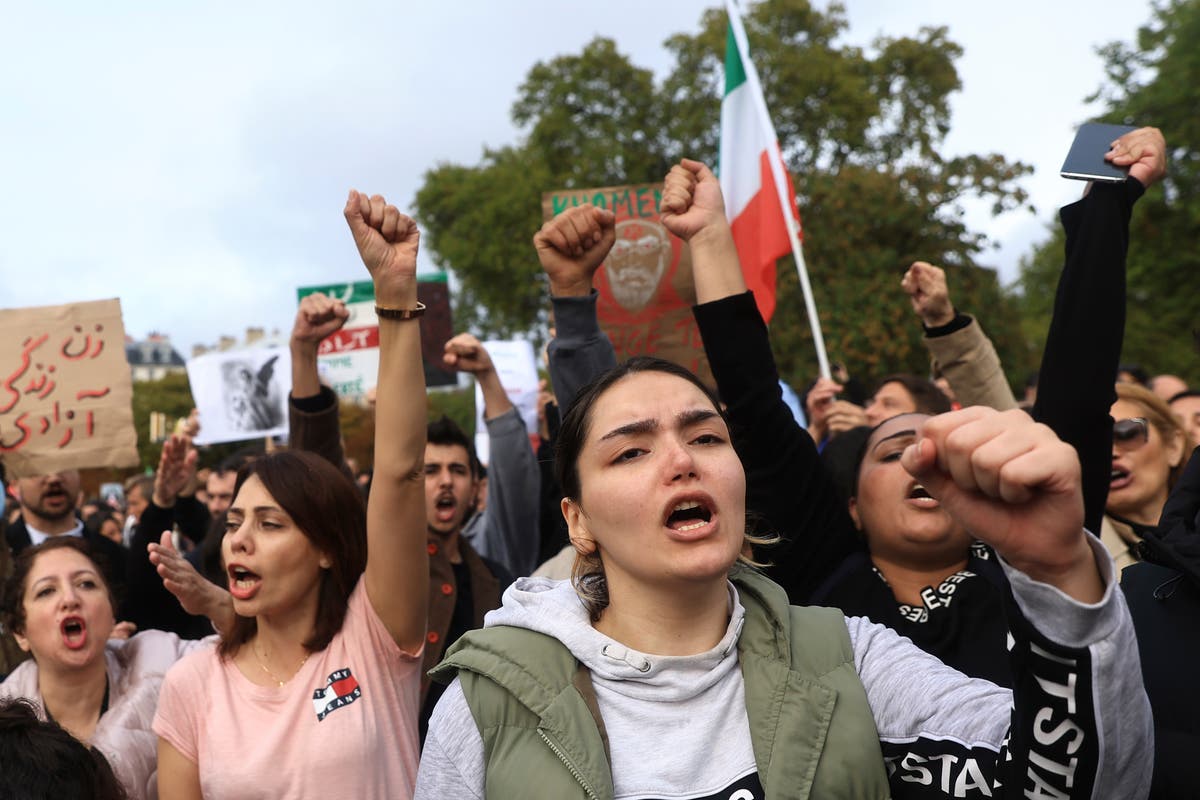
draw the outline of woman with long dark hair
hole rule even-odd
[[[322,459],[302,452],[281,452],[256,460],[240,472],[222,543],[222,557],[237,619],[219,647],[184,660],[167,676],[155,725],[159,738],[160,786],[170,798],[315,797],[393,798],[409,796],[416,775],[418,694],[426,617],[427,571],[422,472],[425,406],[415,275],[419,235],[415,223],[377,195],[370,198],[352,191],[344,211],[358,250],[373,279],[380,332],[380,361],[376,409],[374,482],[368,507],[351,481]]]
[[[1016,601],[1010,604],[1014,691],[956,672],[885,627],[831,610],[789,606],[784,591],[745,563],[747,480],[717,400],[692,373],[659,360],[635,359],[601,377],[575,397],[559,432],[556,468],[563,491],[562,509],[577,556],[573,581],[518,580],[483,630],[467,634],[433,674],[451,683],[431,720],[417,788],[417,797],[518,797],[534,786],[541,795],[560,797],[943,797],[978,789],[995,797],[1020,797],[1028,787],[1087,797],[1100,785],[1115,796],[1138,796],[1147,776],[1150,719],[1133,651],[1132,629],[1105,552],[1083,530],[1079,466],[1072,449],[1022,413],[971,409],[930,418],[911,416],[886,436],[898,463],[964,525],[999,552]],[[663,223],[691,244],[694,262],[737,257],[710,172],[685,161],[683,174],[673,170],[663,195]],[[575,252],[601,241],[603,234],[583,221],[574,231]],[[710,203],[692,202],[699,178]],[[1074,698],[1087,685],[1087,708]]]

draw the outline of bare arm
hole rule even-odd
[[[191,761],[163,738],[158,737],[157,774],[158,793],[160,797],[181,800],[203,800],[197,764]]]
[[[149,561],[155,568],[164,588],[175,596],[184,610],[189,614],[204,616],[208,618],[217,632],[222,634],[231,630],[235,617],[232,601],[228,591],[214,584],[202,575],[174,548],[170,531],[163,531],[160,542],[148,544]]]
[[[689,243],[691,250],[698,305],[745,293],[747,289],[725,209],[719,183],[708,168],[699,162],[685,159],[670,170],[665,182],[661,206],[663,226]]]
[[[408,651],[417,651],[424,640],[428,597],[428,565],[426,556],[423,469],[426,424],[425,415],[426,400],[418,321],[380,318],[380,363],[376,394],[375,471],[368,507],[368,560],[365,573],[366,589],[372,606],[398,645]],[[382,308],[413,309],[417,307],[416,259],[420,234],[414,221],[378,196],[368,197],[351,190],[344,212],[359,252],[373,279],[377,304]]]

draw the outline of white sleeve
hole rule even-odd
[[[418,771],[414,800],[440,800],[444,798],[466,798],[484,800],[484,751],[483,742],[462,690],[459,680],[455,678],[442,695],[432,713]]]

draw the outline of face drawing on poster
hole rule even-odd
[[[605,266],[608,281],[615,300],[629,312],[638,312],[645,308],[655,295],[672,253],[669,235],[662,225],[648,220],[627,220],[616,224],[616,240]]]
[[[256,368],[253,362],[234,358],[221,364],[226,419],[232,430],[249,432],[270,430],[279,427],[284,421],[283,393],[275,376],[276,354]]]

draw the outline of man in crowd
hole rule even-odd
[[[80,473],[73,469],[41,475],[21,478],[16,483],[22,516],[6,528],[5,537],[14,557],[30,546],[40,544],[52,536],[68,535],[84,538],[95,552],[106,561],[115,592],[124,584],[125,551],[120,545],[100,535],[86,531],[82,521],[76,513],[75,502],[80,490]]]
[[[214,519],[218,518],[227,511],[233,500],[238,468],[238,462],[234,460],[227,460],[210,471],[205,485],[206,503],[209,514]]]

